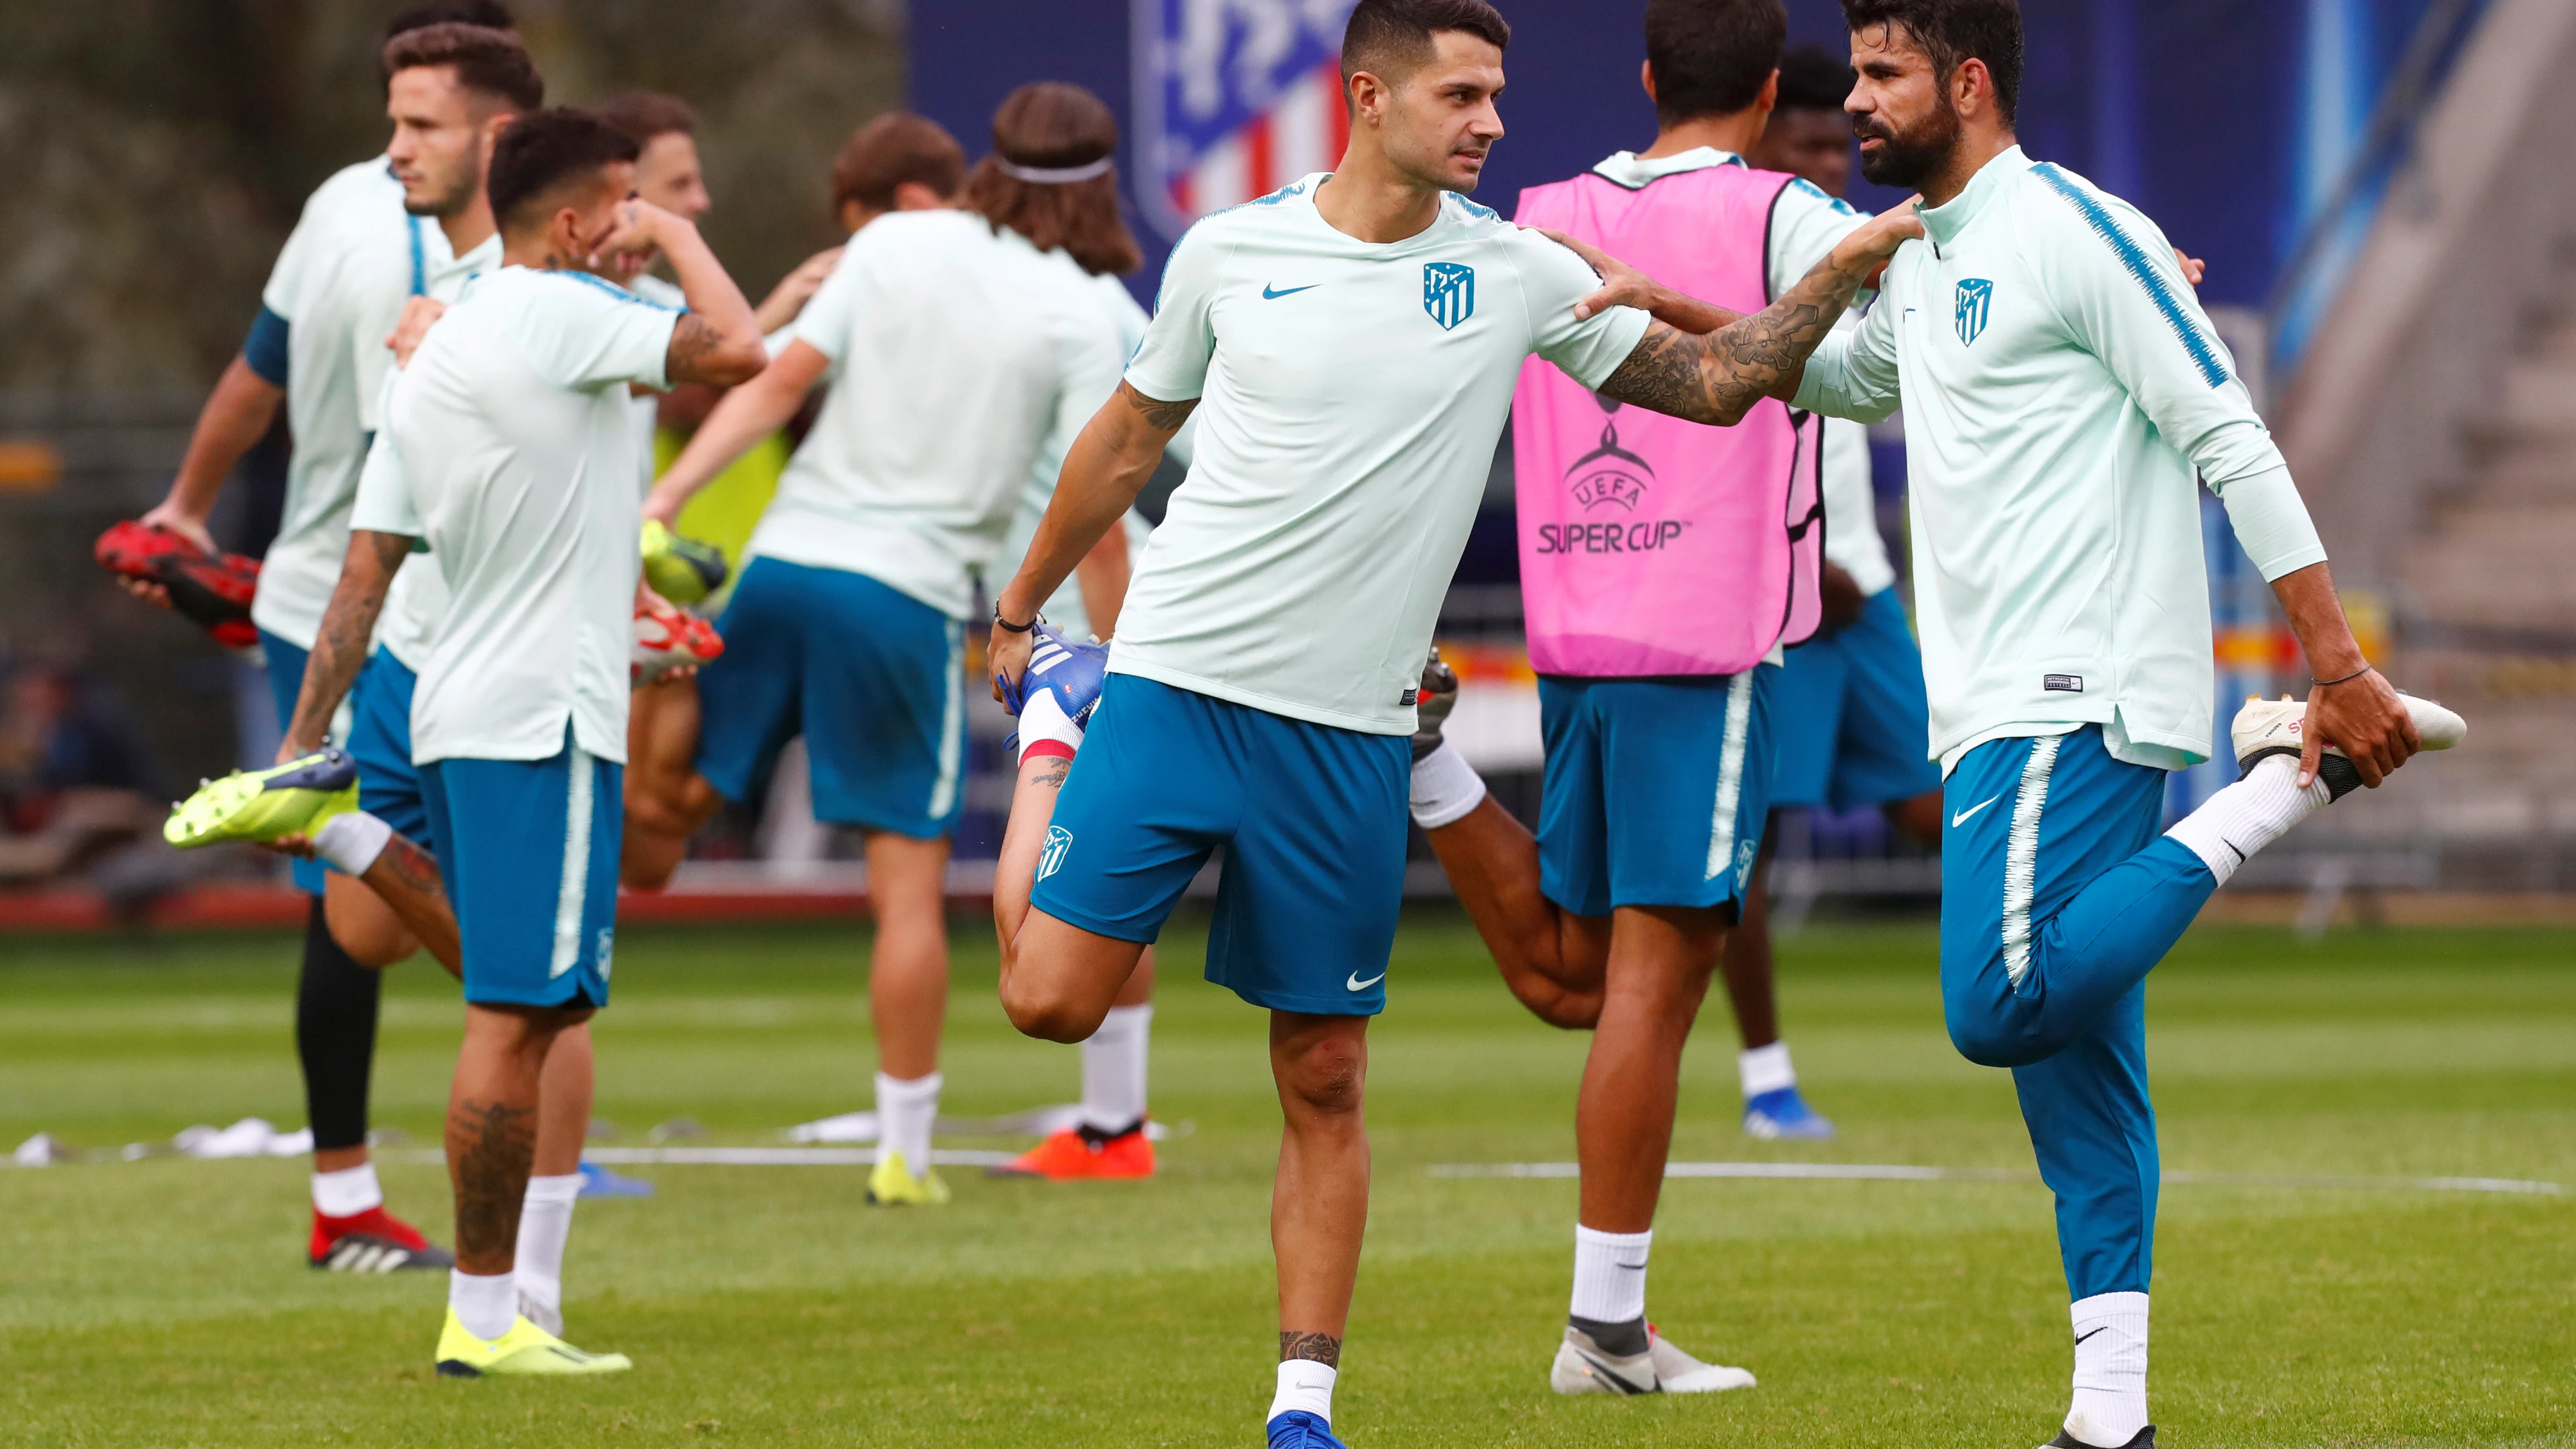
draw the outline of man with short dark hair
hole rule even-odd
[[[1025,753],[995,886],[1005,1010],[1024,1033],[1077,1042],[1098,1028],[1190,881],[1220,846],[1226,855],[1206,974],[1270,1014],[1270,1058],[1285,1121],[1273,1212],[1283,1360],[1267,1426],[1272,1446],[1334,1446],[1329,1414],[1367,1209],[1366,1023],[1383,1008],[1402,887],[1410,747],[1430,630],[1464,545],[1518,375],[1537,355],[1609,399],[1724,426],[1740,423],[1913,225],[1901,215],[1863,227],[1766,310],[1700,334],[1610,304],[1583,258],[1466,200],[1499,136],[1506,23],[1482,0],[1363,0],[1352,12],[1341,56],[1351,142],[1338,167],[1198,222],[1171,254],[1153,321],[1118,390],[1078,435],[1025,561],[997,599],[990,649],[999,693],[1019,714]],[[1136,572],[1107,655],[1038,634],[1035,611],[1125,514],[1176,431],[1201,412],[1191,468]],[[1628,289],[1652,307],[1704,314],[1667,290]]]
[[[1945,771],[1941,977],[1948,1030],[1963,1056],[2011,1071],[2042,1176],[2053,1191],[2075,1338],[2071,1404],[2054,1446],[2145,1449],[2155,1441],[2146,1402],[2148,1295],[2159,1168],[2144,1049],[2143,981],[2215,891],[2247,858],[2354,787],[2376,786],[2419,749],[2454,745],[2466,730],[2456,713],[2398,694],[2363,658],[2340,607],[2322,546],[2289,472],[2165,240],[2144,214],[2059,166],[2029,159],[2014,138],[2023,39],[2013,0],[1843,0],[1858,81],[1848,101],[1868,180],[1918,190],[1927,243],[1901,248],[1885,270],[1880,301],[1852,334],[1828,340],[1775,394],[1829,414],[1871,422],[1905,407],[1914,529],[1914,580],[1931,724],[1929,750]],[[2243,777],[2160,835],[2166,774],[2212,754],[2212,640],[2196,479],[2219,497],[2247,554],[2268,580],[2317,678],[2306,701],[2250,702],[2236,714],[2231,745]]]
[[[516,1240],[536,1147],[540,1083],[559,1037],[606,1003],[615,908],[620,766],[626,750],[628,624],[638,573],[634,438],[624,416],[628,384],[691,380],[731,386],[765,362],[751,309],[686,221],[632,198],[634,143],[582,112],[545,111],[520,119],[494,148],[489,199],[503,242],[503,268],[473,281],[431,328],[387,393],[385,426],[370,454],[352,519],[352,553],[372,553],[372,572],[345,576],[326,617],[296,727],[307,734],[347,687],[385,597],[372,579],[397,578],[417,543],[426,545],[450,592],[409,712],[413,751],[460,944],[468,1016],[447,1125],[460,1248],[436,1365],[448,1375],[599,1373],[629,1367],[623,1356],[579,1353],[523,1313],[514,1275]],[[690,310],[662,309],[586,272],[600,257],[656,246],[677,269]]]
[[[454,223],[480,204],[483,156],[514,109],[539,103],[543,85],[505,31],[513,23],[506,6],[482,0],[407,9],[385,29],[389,48],[433,29],[472,29],[492,40],[476,47],[479,84],[397,97],[385,68],[394,152],[347,166],[316,188],[274,266],[249,338],[208,399],[168,497],[142,520],[209,546],[205,522],[233,466],[285,406],[294,444],[280,529],[265,558],[253,610],[281,729],[292,715],[304,665],[347,546],[347,519],[389,354],[384,346],[410,296],[426,294],[462,266],[480,237],[456,233]],[[382,968],[417,946],[366,889],[312,861],[298,861],[295,883],[313,896],[298,987],[296,1040],[315,1148],[308,1260],[316,1268],[379,1270],[450,1267],[449,1256],[387,1210],[365,1143]]]
[[[1817,625],[1816,420],[1770,401],[1727,430],[1622,408],[1552,370],[1530,367],[1513,397],[1522,587],[1547,743],[1541,817],[1535,841],[1438,734],[1455,679],[1436,661],[1424,680],[1434,705],[1415,744],[1414,813],[1516,994],[1554,1024],[1595,1028],[1576,1116],[1582,1183],[1569,1320],[1549,1372],[1558,1393],[1710,1392],[1753,1385],[1744,1369],[1699,1363],[1647,1324],[1646,1263],[1690,1026],[1748,897],[1748,869],[1767,812],[1781,653]],[[1563,229],[1733,313],[1758,312],[1868,220],[1803,180],[1746,163],[1772,112],[1788,18],[1779,0],[1651,0],[1641,82],[1657,108],[1659,134],[1643,153],[1618,152],[1582,176],[1523,193],[1520,223]],[[1767,975],[1743,991],[1727,962],[1747,1049],[1739,1058],[1749,1132],[1830,1135],[1799,1094],[1773,1019]]]

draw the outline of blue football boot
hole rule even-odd
[[[1085,727],[1099,700],[1105,680],[1108,645],[1072,642],[1042,619],[1033,624],[1033,647],[1029,666],[1016,686],[998,676],[1006,710],[1015,716],[1022,713],[1034,691],[1050,693],[1065,717],[1078,727]]]
[[[585,1160],[578,1165],[582,1181],[578,1194],[581,1198],[607,1197],[638,1198],[655,1196],[656,1186],[651,1181],[616,1173],[601,1165]]]
[[[1267,1426],[1267,1449],[1347,1449],[1346,1445],[1332,1434],[1325,1420],[1309,1412],[1292,1410],[1280,1414],[1270,1419]]]
[[[1804,1100],[1797,1087],[1793,1085],[1753,1096],[1746,1101],[1743,1122],[1746,1135],[1759,1139],[1831,1140],[1836,1135],[1833,1122],[1815,1112]]]

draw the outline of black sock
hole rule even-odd
[[[316,1150],[337,1150],[365,1145],[371,1073],[380,1002],[381,973],[360,966],[330,936],[321,899],[313,899],[306,935],[297,998],[296,1041],[306,1089],[308,1112]]]
[[[1646,1320],[1642,1317],[1622,1323],[1610,1323],[1569,1315],[1569,1323],[1589,1336],[1605,1353],[1625,1358],[1646,1352],[1650,1346]]]

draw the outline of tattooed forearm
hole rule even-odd
[[[412,540],[405,536],[356,529],[307,665],[294,714],[285,734],[289,745],[317,747],[327,731],[328,723],[364,662],[392,580],[408,553]]]
[[[1839,262],[1830,255],[1787,294],[1761,313],[1739,319],[1706,336],[1696,336],[1659,322],[1652,324],[1633,352],[1600,388],[1601,395],[1700,423],[1729,427],[1741,420],[1764,396],[1777,396],[1798,377],[1807,358],[1828,334],[1878,260],[1874,256]]]
[[[507,1263],[514,1250],[527,1180],[532,1165],[536,1139],[536,1111],[531,1107],[516,1107],[500,1102],[461,1100],[452,1108],[447,1124],[446,1145],[455,1183],[455,1225],[460,1263]]]
[[[1296,1332],[1282,1331],[1280,1361],[1307,1360],[1318,1362],[1337,1369],[1342,1340],[1338,1337],[1320,1332]]]
[[[683,313],[674,327],[666,352],[665,377],[674,382],[703,380],[696,376],[699,364],[722,345],[723,338],[705,319],[694,313]]]
[[[1166,433],[1177,432],[1198,405],[1197,398],[1167,402],[1146,397],[1122,380],[1118,393],[1152,428]]]

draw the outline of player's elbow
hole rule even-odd
[[[699,362],[696,376],[691,379],[716,387],[733,387],[749,382],[764,371],[770,361],[760,337],[755,335],[723,342],[709,351]]]

